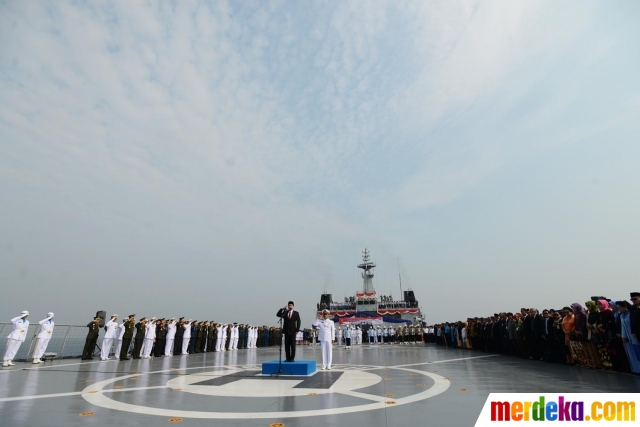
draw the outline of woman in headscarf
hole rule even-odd
[[[587,309],[587,329],[588,337],[587,337],[589,341],[595,344],[597,343],[597,338],[596,325],[598,317],[598,309],[596,305],[595,301],[586,301],[585,305]]]
[[[615,334],[615,321],[613,312],[607,300],[601,299],[596,302],[599,311],[596,326],[599,341],[601,345],[599,348],[600,354],[602,358],[604,369],[612,369],[613,365],[611,357],[611,348],[612,340]]]
[[[574,330],[570,337],[570,345],[573,355],[572,359],[578,364],[584,366],[590,366],[590,364],[583,343],[587,338],[587,315],[581,304],[577,303],[573,303],[571,306],[571,310],[574,315]]]
[[[630,304],[626,301],[619,301],[616,303],[619,313],[619,317],[621,329],[621,337],[628,360],[630,369],[633,373],[640,374],[640,362],[633,346],[638,344],[637,338],[631,333],[630,314]]]

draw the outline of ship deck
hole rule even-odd
[[[370,347],[366,344],[348,349],[334,348],[334,370],[320,371],[307,378],[267,377],[258,375],[261,362],[278,359],[278,348],[269,348],[120,362],[81,361],[76,359],[47,362],[45,366],[18,362],[15,367],[0,371],[0,418],[3,427],[74,426],[99,425],[136,426],[178,422],[188,426],[214,425],[266,426],[281,423],[287,426],[399,426],[414,425],[445,426],[473,426],[490,392],[616,392],[621,393],[640,392],[640,377],[622,374],[522,360],[497,355],[419,345],[399,346],[379,345]],[[321,361],[320,346],[299,346],[296,358]]]

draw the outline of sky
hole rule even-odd
[[[640,289],[640,31],[638,1],[399,1],[251,1],[93,2],[89,1],[0,1],[0,322],[28,309],[36,322],[52,310],[58,323],[84,324],[100,309],[112,313],[274,325],[278,308],[293,299],[305,325],[312,323],[321,292],[330,292],[336,302],[362,288],[358,264],[366,247],[377,264],[374,281],[377,292],[399,298],[401,289],[413,289],[429,324],[528,308],[557,308],[598,295],[621,300]]]

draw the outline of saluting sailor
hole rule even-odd
[[[33,364],[43,363],[42,362],[41,358],[44,354],[51,338],[54,327],[54,323],[52,320],[54,313],[50,312],[51,313],[47,313],[47,317],[39,322],[40,327],[33,355]]]
[[[222,324],[217,324],[216,327],[216,338],[215,351],[217,352],[221,351],[221,346],[223,334],[224,325]]]
[[[233,350],[237,350],[238,349],[239,331],[239,327],[236,322],[235,324],[234,322],[234,326],[232,330],[233,332],[232,336],[233,340]]]
[[[146,317],[142,317],[139,322],[135,324],[136,331],[134,344],[133,355],[133,359],[141,359],[141,352],[146,331]]]
[[[167,326],[167,331],[165,349],[165,357],[169,357],[173,355],[174,341],[176,334],[177,327],[176,326],[176,319],[172,318],[169,322]]]
[[[141,358],[149,359],[155,338],[156,332],[156,318],[152,317],[146,326],[143,345],[141,353]]]
[[[122,344],[119,361],[129,360],[128,353],[130,345],[132,340],[136,322],[135,321],[135,314],[133,315],[129,315],[127,319],[123,323],[124,332],[122,335]]]
[[[191,324],[190,326],[191,319],[189,319],[189,320],[183,323],[184,334],[183,334],[181,354],[184,355],[189,355],[188,351],[189,343],[191,336]]]
[[[108,322],[104,325],[105,333],[102,344],[101,353],[101,361],[105,361],[108,360],[112,345],[115,338],[117,338],[117,334],[118,322],[117,324],[118,315],[114,314]]]
[[[8,340],[3,362],[3,367],[14,366],[12,361],[19,349],[19,348],[26,338],[27,330],[29,326],[29,322],[26,318],[30,315],[28,311],[22,311],[19,316],[15,317],[11,321],[13,328],[12,332],[7,336]]]
[[[92,322],[90,322],[87,326],[89,330],[85,342],[85,347],[84,345],[82,360],[89,360],[93,359],[93,352],[95,348],[99,335],[99,324],[101,317],[95,316]]]
[[[322,313],[322,319],[317,319],[313,324],[319,331],[319,338],[321,346],[323,363],[322,370],[331,370],[332,358],[332,344],[335,339],[336,332],[335,329],[335,323],[329,317],[330,312],[325,308]]]
[[[118,326],[117,332],[116,347],[114,353],[114,359],[119,360],[123,342],[123,338],[126,331],[125,325],[125,321],[123,321],[123,323]]]

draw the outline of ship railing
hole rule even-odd
[[[326,304],[318,304],[317,306],[318,310],[329,309],[327,310],[334,311],[351,310],[355,310],[357,304],[353,303],[332,303],[328,305]]]
[[[418,302],[417,301],[411,302],[397,301],[393,301],[395,302],[382,302],[378,303],[378,308],[381,309],[410,309],[419,308]]]
[[[74,358],[81,357],[84,347],[88,330],[87,325],[73,325],[55,324],[52,335],[46,350],[47,353],[56,353],[56,358]],[[36,336],[40,329],[40,325],[36,322],[29,324],[26,338],[20,347],[13,361],[21,361],[32,360],[37,340]],[[7,344],[7,337],[13,329],[13,325],[9,322],[0,322],[0,355],[4,356]],[[100,328],[100,336],[97,342],[100,347],[104,333],[104,329]]]

